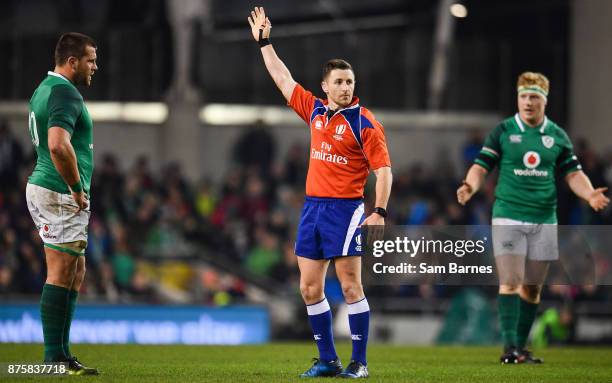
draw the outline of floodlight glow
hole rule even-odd
[[[459,18],[463,18],[467,17],[468,12],[466,7],[462,4],[458,3],[455,3],[451,5],[449,9],[451,14],[455,17]]]

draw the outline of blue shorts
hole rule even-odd
[[[364,205],[362,199],[343,199],[307,197],[302,211],[296,239],[295,252],[297,256],[318,260],[329,259],[336,257],[362,255],[361,230],[358,226],[364,221]]]

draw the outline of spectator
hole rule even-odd
[[[110,302],[125,300],[172,300],[210,303],[220,305],[234,303],[246,298],[244,281],[239,276],[223,273],[210,264],[206,268],[215,278],[202,275],[181,279],[180,290],[160,289],[165,257],[192,256],[185,265],[212,259],[242,266],[253,273],[286,285],[290,289],[296,289],[299,281],[293,253],[294,239],[291,234],[298,223],[304,190],[301,186],[307,165],[303,160],[303,147],[298,142],[290,147],[282,162],[270,163],[274,180],[261,177],[259,165],[253,169],[231,168],[220,183],[208,179],[195,186],[185,180],[178,165],[170,164],[157,174],[151,171],[146,157],[140,157],[126,174],[113,156],[105,155],[96,172],[92,197],[93,212],[87,256],[90,273],[85,283],[86,295],[103,297]],[[450,175],[443,177],[421,164],[413,164],[408,169],[397,169],[388,222],[418,224],[487,224],[494,189],[489,184],[475,202],[466,209],[459,209],[446,189],[461,182]],[[25,180],[18,180],[9,184],[3,183],[0,193],[0,291],[7,294],[34,291],[44,278],[45,272],[40,256],[34,249],[42,248],[36,228],[32,226],[20,190]],[[612,155],[600,159],[585,142],[579,147],[587,158],[587,167],[608,180],[612,179]],[[434,299],[445,292],[437,289],[380,287],[376,291],[385,295],[430,297]],[[573,294],[572,299],[605,300],[599,292],[595,294]],[[560,199],[559,211],[572,211],[575,205]],[[15,166],[17,177],[25,172],[24,156]],[[579,223],[586,223],[589,216],[573,215]],[[599,270],[610,270],[603,260],[598,260]],[[5,129],[0,147],[7,142]]]
[[[259,276],[265,276],[269,277],[272,273],[273,269],[278,265],[282,258],[279,248],[278,238],[266,229],[260,227],[256,231],[256,245],[249,253],[246,259],[245,264],[247,270]]]
[[[270,173],[272,164],[275,159],[276,149],[276,143],[274,138],[267,129],[262,120],[258,120],[250,127],[246,131],[238,140],[235,145],[233,152],[234,158],[237,164],[246,169],[253,169],[265,179],[267,179]]]
[[[5,192],[11,188],[13,188],[19,183],[19,171],[20,167],[24,161],[23,149],[17,140],[11,134],[7,121],[2,120],[0,123],[0,193]]]

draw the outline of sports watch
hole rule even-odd
[[[384,218],[388,217],[387,216],[387,210],[381,207],[375,207],[374,212],[378,214]]]

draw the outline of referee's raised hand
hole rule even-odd
[[[270,35],[270,31],[272,26],[269,19],[265,15],[265,11],[263,7],[255,7],[253,11],[251,11],[251,15],[248,19],[252,32],[254,39],[259,42],[262,39],[267,39]]]

